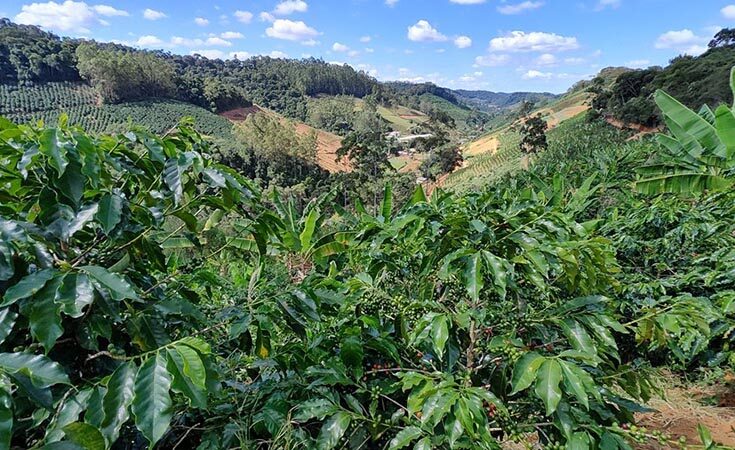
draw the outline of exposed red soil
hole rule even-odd
[[[727,382],[728,375],[722,385],[712,386],[670,386],[665,391],[665,399],[654,400],[648,405],[657,411],[653,413],[641,414],[637,417],[639,424],[646,427],[650,430],[659,430],[669,435],[675,440],[685,436],[688,445],[702,445],[697,428],[700,423],[709,430],[714,441],[719,444],[731,448],[735,448],[735,385]],[[653,442],[639,447],[646,450],[655,450],[677,448],[676,445],[666,445]]]
[[[611,117],[606,117],[605,119],[610,125],[614,126],[619,129],[636,131],[636,134],[627,139],[629,141],[638,140],[645,136],[663,131],[663,127],[648,127],[643,125],[630,123],[626,123]]]
[[[298,133],[302,135],[307,135],[315,132],[317,135],[317,162],[319,166],[332,173],[339,172],[348,172],[352,170],[346,157],[337,162],[337,152],[341,145],[341,137],[334,134],[319,130],[302,123],[296,123],[295,126]]]
[[[234,122],[244,121],[249,115],[258,113],[259,112],[263,112],[263,110],[257,106],[253,106],[245,108],[240,108],[220,113],[220,115]]]

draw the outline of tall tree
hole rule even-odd
[[[547,149],[548,147],[548,143],[546,133],[548,126],[547,122],[539,114],[532,117],[528,118],[522,126],[520,130],[522,137],[520,147],[523,152],[527,154],[534,154]]]

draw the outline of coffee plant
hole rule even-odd
[[[0,379],[2,386],[0,449],[15,445],[25,448],[66,440],[83,448],[108,448],[118,441],[148,440],[151,447],[168,431],[176,405],[188,404],[191,409],[206,409],[208,394],[216,391],[217,376],[210,347],[202,338],[208,332],[205,319],[196,304],[202,301],[197,293],[179,281],[187,263],[166,255],[164,248],[180,239],[201,246],[204,230],[214,227],[224,213],[238,209],[247,212],[244,201],[256,195],[250,186],[228,168],[215,165],[206,157],[207,143],[184,123],[173,136],[161,138],[141,132],[95,138],[64,125],[63,117],[59,128],[37,129],[0,122],[1,191],[0,248],[0,341]]]
[[[734,325],[732,188],[693,197],[641,196],[632,189],[635,165],[650,157],[654,143],[620,144],[619,133],[583,134],[602,125],[576,122],[577,139],[565,138],[557,128],[548,150],[539,154],[528,172],[510,175],[488,189],[460,195],[435,191],[429,199],[419,186],[406,204],[395,205],[390,185],[373,210],[356,201],[350,211],[340,207],[335,191],[305,202],[282,198],[275,189],[269,197],[231,169],[211,162],[208,143],[186,121],[162,137],[139,131],[97,138],[67,124],[63,116],[55,129],[0,123],[0,448],[90,449],[187,448],[202,449],[496,449],[509,440],[540,449],[622,449],[653,439],[667,445],[676,439],[636,425],[634,416],[657,391],[651,367],[663,363],[677,369],[731,364]],[[699,430],[706,448],[717,448],[705,428]]]

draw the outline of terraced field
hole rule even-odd
[[[495,145],[495,151],[482,153],[478,155],[467,159],[463,167],[455,171],[443,180],[442,187],[457,190],[466,190],[482,186],[512,171],[520,169],[523,165],[524,157],[519,147],[521,138],[520,134],[509,129],[499,134],[492,136],[492,142],[488,141],[488,145]]]

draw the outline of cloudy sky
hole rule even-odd
[[[259,54],[291,58],[318,57],[330,62],[347,63],[383,80],[431,81],[448,87],[502,91],[524,90],[562,92],[578,80],[596,74],[602,67],[624,65],[635,67],[662,65],[679,54],[700,54],[711,37],[721,27],[735,27],[735,0],[199,0],[108,0],[32,2],[20,0],[1,0],[0,15],[21,23],[34,24],[63,35],[119,42],[142,48],[159,48],[182,54],[196,53],[213,58],[242,58]]]

